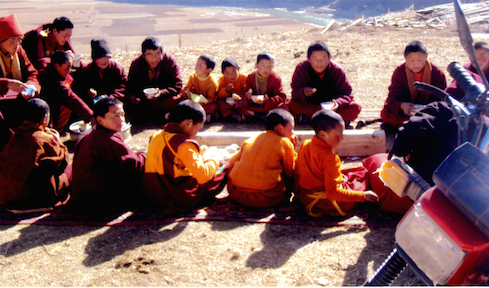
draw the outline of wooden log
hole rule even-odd
[[[335,21],[333,18],[325,27],[321,32],[321,34],[323,34],[327,32],[335,22]]]
[[[335,151],[340,157],[366,157],[378,153],[382,153],[386,152],[386,138],[384,130],[344,130],[344,139]],[[241,145],[244,140],[259,135],[263,131],[236,131],[232,132],[204,132],[198,133],[195,139],[200,145],[215,146],[225,146],[233,144]],[[298,137],[300,142],[296,149],[297,152],[301,143],[307,139],[311,139],[315,132],[311,130],[296,130],[295,133]]]

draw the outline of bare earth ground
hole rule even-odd
[[[377,228],[356,226],[330,227],[315,227],[291,225],[252,224],[235,222],[182,222],[172,224],[123,227],[7,225],[0,226],[0,285],[5,286],[345,286],[360,285],[369,278],[393,248],[395,227]],[[167,51],[176,56],[182,68],[185,81],[193,69],[197,57],[204,52],[214,55],[219,63],[227,56],[237,57],[244,75],[252,71],[256,55],[263,50],[268,50],[276,56],[275,71],[281,76],[290,95],[290,79],[295,65],[303,58],[309,42],[322,38],[331,45],[334,60],[343,66],[353,86],[356,100],[366,108],[380,108],[387,94],[387,89],[394,68],[403,61],[402,53],[406,43],[417,38],[429,47],[431,60],[444,70],[451,61],[466,63],[466,58],[453,27],[442,30],[396,30],[389,28],[354,27],[341,32],[335,27],[325,34],[320,34],[320,28],[267,34],[250,38],[240,38],[211,45],[188,47],[168,47]],[[130,145],[146,146],[149,135],[159,127],[135,127]],[[407,269],[394,285],[419,285],[422,283]],[[113,56],[127,67],[138,52],[118,52]],[[232,125],[216,124],[205,126],[204,130],[233,129]],[[218,77],[220,68],[213,72]],[[252,129],[262,129],[258,125]]]

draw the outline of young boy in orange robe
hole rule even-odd
[[[286,103],[286,96],[283,90],[283,87],[281,79],[272,69],[273,69],[275,59],[269,52],[262,52],[257,57],[256,70],[247,76],[245,91],[243,99],[236,104],[236,108],[241,114],[246,115],[243,120],[247,117],[255,117],[264,119],[269,111],[276,108],[280,108],[288,110],[288,106]],[[263,99],[253,100],[252,95],[264,96]]]
[[[369,168],[361,167],[351,170],[346,175],[341,172],[341,161],[338,155],[334,153],[333,149],[337,148],[343,138],[344,122],[342,118],[338,113],[328,110],[319,110],[313,116],[311,120],[315,133],[312,139],[305,140],[301,146],[298,155],[295,172],[295,194],[298,200],[304,205],[309,216],[318,217],[325,215],[346,215],[345,211],[352,210],[360,202],[372,202],[380,204],[382,210],[403,214],[411,207],[412,203],[408,197],[400,198],[384,186],[380,185],[373,187],[379,194],[366,189],[368,182],[378,184],[379,181],[372,181],[369,177],[379,177],[372,173],[383,163],[379,161],[371,161],[370,156],[363,164]],[[370,165],[371,162],[378,165]],[[373,158],[378,157],[374,154]]]
[[[218,104],[221,115],[225,120],[231,120],[230,117],[237,118],[238,114],[232,114],[235,113],[234,105],[239,99],[235,99],[233,96],[234,93],[240,97],[244,94],[245,90],[244,90],[246,83],[246,75],[239,73],[240,68],[237,61],[233,57],[229,57],[224,59],[221,66],[221,70],[223,75],[219,79],[217,104]]]
[[[190,75],[189,80],[185,87],[183,88],[182,93],[186,98],[190,98],[190,93],[199,94],[203,96],[207,99],[206,103],[200,103],[206,112],[206,116],[207,122],[211,122],[212,120],[217,118],[218,107],[216,94],[217,90],[217,86],[214,76],[209,74],[213,71],[216,63],[215,60],[212,56],[207,54],[203,54],[198,58],[194,73]]]
[[[294,134],[294,118],[288,111],[281,109],[274,109],[269,112],[266,119],[266,132],[254,137],[248,139],[244,141],[239,152],[230,159],[230,170],[227,188],[231,199],[244,206],[258,208],[265,208],[272,207],[282,202],[289,201],[292,183],[296,157],[295,146],[297,142],[297,138]]]
[[[201,156],[199,144],[193,139],[204,125],[205,119],[205,112],[201,105],[189,99],[179,103],[170,113],[169,123],[165,125],[164,129],[153,134],[149,144],[145,166],[145,172],[143,176],[143,186],[147,199],[147,209],[169,215],[181,214],[195,208],[206,200],[213,200],[215,195],[222,191],[226,183],[227,177],[227,168],[222,167],[223,171],[219,173],[222,160],[216,157],[206,160]]]

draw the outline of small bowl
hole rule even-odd
[[[257,104],[262,104],[265,100],[265,96],[263,95],[252,95],[251,98],[252,101]]]
[[[225,100],[227,104],[231,106],[235,105],[236,100],[235,99],[231,97],[227,97]]]
[[[159,88],[147,88],[143,90],[143,92],[148,99],[151,99],[157,97],[157,95],[159,92]]]
[[[331,101],[326,101],[328,102],[323,102],[320,104],[322,109],[327,110],[332,110],[334,106],[334,103]]]
[[[77,142],[86,135],[90,133],[92,131],[92,127],[90,123],[86,123],[82,120],[73,123],[69,126],[70,140],[74,142]]]
[[[191,100],[200,104],[206,104],[208,103],[208,99],[204,96],[200,94],[192,93],[190,93]]]

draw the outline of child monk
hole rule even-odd
[[[184,94],[186,98],[190,98],[190,93],[198,94],[204,96],[207,101],[206,103],[200,102],[200,103],[206,112],[206,119],[208,123],[217,118],[218,106],[216,102],[217,96],[216,98],[217,85],[214,77],[210,74],[213,70],[216,63],[214,57],[207,54],[203,54],[198,59],[196,64],[195,71],[190,77],[186,85],[182,90],[182,94]]]
[[[54,128],[61,132],[63,131],[69,122],[72,112],[73,112],[87,123],[93,121],[94,121],[92,116],[93,112],[85,102],[79,97],[73,91],[65,81],[70,74],[72,63],[72,59],[69,54],[63,51],[57,51],[52,55],[50,64],[40,73],[39,77],[42,87],[40,97],[46,100],[52,109],[52,120]]]
[[[16,131],[0,154],[0,204],[13,212],[19,212],[42,208],[49,209],[63,203],[68,197],[69,182],[71,178],[71,166],[68,166],[68,148],[60,141],[58,132],[47,127],[49,120],[49,106],[45,101],[39,98],[32,98],[25,103],[23,124]]]
[[[383,163],[379,161],[367,161],[375,162],[378,166],[367,163],[368,168],[361,167],[350,170],[346,175],[341,172],[341,159],[332,151],[339,146],[343,138],[344,122],[339,114],[330,110],[320,110],[315,113],[311,120],[315,133],[312,139],[305,140],[301,146],[298,155],[295,172],[295,191],[297,199],[304,205],[309,216],[318,217],[325,215],[346,215],[346,211],[352,210],[360,202],[369,202],[380,203],[381,209],[404,214],[412,204],[408,197],[400,198],[392,191],[381,185],[375,187],[379,194],[369,190],[365,191],[367,187],[368,177],[378,175],[373,173]],[[376,184],[380,182],[377,178]]]
[[[444,72],[428,60],[428,52],[426,46],[419,41],[411,41],[405,48],[404,54],[405,62],[396,68],[393,74],[388,96],[381,112],[381,117],[384,122],[384,129],[388,132],[397,132],[397,128],[399,127],[413,115],[417,112],[414,104],[420,104],[424,105],[434,101],[440,100],[436,96],[423,91],[419,91],[412,86],[415,81],[427,83],[437,87],[443,90],[446,88],[446,80]]]
[[[332,110],[341,115],[346,123],[347,128],[352,127],[348,124],[356,119],[361,110],[361,106],[355,102],[351,86],[345,72],[341,66],[331,60],[331,52],[329,46],[323,41],[316,41],[309,46],[307,52],[307,59],[300,62],[296,67],[292,77],[291,88],[292,86],[292,99],[290,103],[290,110],[299,123],[307,123],[315,112],[321,109],[320,103],[325,102],[333,102]]]
[[[142,192],[141,180],[144,169],[145,153],[136,153],[126,146],[120,133],[125,122],[125,115],[122,102],[115,98],[103,98],[94,104],[94,115],[96,119],[96,125],[93,130],[76,144],[74,151],[72,188],[70,202],[67,207],[69,212],[77,214],[99,215],[121,213],[136,207],[141,198]]]
[[[266,127],[266,132],[254,137],[248,139],[244,141],[239,152],[231,158],[229,164],[230,170],[227,188],[231,199],[244,206],[258,208],[265,208],[272,207],[280,203],[289,201],[294,168],[297,154],[294,146],[297,142],[297,138],[294,134],[294,119],[291,113],[283,109],[274,109],[269,112],[265,121]]]
[[[273,69],[275,59],[269,52],[262,52],[257,57],[256,70],[247,76],[244,96],[243,99],[236,104],[236,108],[241,114],[245,115],[244,120],[248,117],[255,117],[264,119],[269,111],[276,108],[282,108],[288,110],[288,107],[286,103],[286,96],[283,90],[283,87],[281,79],[272,69]],[[252,95],[257,95],[264,97],[253,101]]]
[[[217,96],[218,96],[217,103],[218,104],[220,113],[224,120],[230,120],[234,118],[239,121],[238,114],[235,114],[234,104],[239,100],[244,93],[246,82],[246,76],[240,73],[240,68],[237,61],[233,57],[229,57],[224,59],[221,66],[221,70],[223,75],[219,78],[219,82]]]
[[[127,78],[124,68],[121,64],[112,59],[112,54],[107,42],[103,39],[92,39],[90,43],[91,45],[91,55],[92,61],[78,69],[75,73],[74,80],[72,86],[74,92],[91,107],[93,106],[93,99],[99,96],[105,95],[109,97],[113,97],[123,101],[125,96],[125,89]]]
[[[217,158],[204,161],[199,152],[199,144],[193,139],[202,127],[205,121],[205,112],[201,105],[191,100],[187,99],[178,104],[170,113],[169,123],[165,125],[163,130],[159,131],[152,135],[148,149],[147,157],[143,179],[143,187],[148,199],[148,208],[157,212],[170,215],[180,214],[190,210],[201,204],[203,200],[211,200],[224,188],[227,178],[227,168],[221,173],[216,174],[223,160]]]

